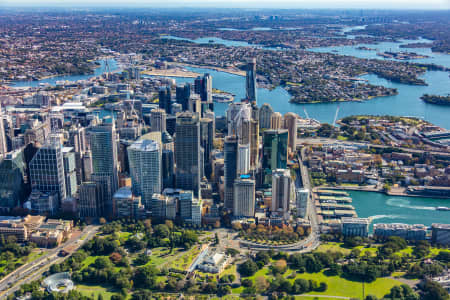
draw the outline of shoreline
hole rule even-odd
[[[195,78],[199,76],[200,76],[200,74],[195,72],[178,70],[170,71],[168,71],[172,69],[169,69],[165,70],[150,70],[142,71],[141,74],[149,76],[170,77],[181,78],[179,77],[191,78]]]
[[[373,192],[380,193],[384,194],[388,196],[409,197],[422,198],[445,199],[449,199],[450,201],[450,197],[430,195],[423,195],[411,194],[400,191],[396,192],[385,191],[381,188],[376,188],[372,186],[333,186],[334,187],[328,186],[318,186],[313,188],[313,191],[316,191],[318,189],[342,190],[354,191],[369,192]]]
[[[173,65],[177,65],[186,67],[199,68],[209,69],[221,72],[228,73],[234,75],[245,77],[246,76],[245,71],[242,71],[237,69],[235,70],[231,69],[223,68],[212,66],[204,65],[206,66],[200,65],[191,64],[183,63],[173,63]]]

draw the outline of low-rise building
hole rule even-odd
[[[446,245],[450,245],[450,224],[439,224],[436,223],[432,224],[432,242],[437,244]]]
[[[341,220],[342,228],[342,232],[344,236],[354,236],[367,237],[369,232],[369,229],[370,219],[366,218],[358,218],[350,217],[352,218],[344,217]]]
[[[395,223],[389,224],[383,223],[374,224],[374,236],[385,239],[391,236],[395,236],[403,238],[407,240],[426,240],[427,227],[422,224],[408,225],[410,224]]]

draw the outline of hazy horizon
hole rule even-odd
[[[40,1],[32,0],[2,0],[0,6],[8,7],[61,7],[68,8],[72,7],[77,8],[84,7],[88,8],[123,7],[136,8],[140,7],[153,8],[238,8],[256,9],[258,8],[299,9],[392,9],[409,10],[413,9],[432,10],[450,10],[450,0],[431,0],[427,1],[419,0],[345,0],[341,1],[319,0],[314,1],[292,0],[273,1],[261,0],[248,0],[244,1],[236,0],[227,0],[229,1],[217,0],[210,1],[204,0],[191,0],[187,1],[175,0],[171,0],[163,2],[151,0],[132,0],[130,1],[118,0],[44,0]]]

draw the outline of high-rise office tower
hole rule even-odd
[[[237,174],[248,174],[250,170],[250,146],[251,145],[248,144],[244,145],[239,145],[238,148],[238,155],[237,170]]]
[[[186,83],[182,86],[177,86],[176,89],[176,102],[182,105],[182,111],[185,111],[189,109],[189,101],[191,94],[191,84],[187,83]]]
[[[226,112],[227,124],[228,136],[235,135],[241,140],[246,137],[244,132],[243,134],[243,126],[242,126],[245,121],[250,121],[252,113],[251,107],[249,103],[239,102],[231,103],[228,107]],[[241,136],[245,136],[242,139]]]
[[[270,128],[273,129],[281,129],[283,124],[282,119],[282,115],[278,112],[274,112],[271,117],[271,124]]]
[[[170,86],[163,86],[165,87],[161,87],[159,91],[159,108],[164,109],[167,114],[171,114],[171,90]]]
[[[64,124],[64,116],[62,113],[58,113],[52,112],[48,115],[48,120],[51,132],[54,133],[60,132],[63,128]]]
[[[87,146],[86,147],[85,128],[78,126],[74,126],[69,129],[69,137],[67,143],[67,145],[74,148],[75,156],[75,160],[76,168],[75,168],[77,180],[77,184],[80,185],[84,181],[88,181],[84,174],[83,158],[85,154]]]
[[[202,106],[202,102],[200,96],[196,94],[192,94],[189,100],[189,111],[196,113],[201,114]]]
[[[236,136],[226,136],[224,143],[224,204],[225,208],[229,209],[233,209],[233,199],[234,195],[233,192],[234,180],[236,179],[237,173],[238,148],[238,140]]]
[[[114,122],[110,123],[102,122],[104,123],[91,127],[89,130],[89,135],[92,160],[92,169],[91,180],[100,183],[103,189],[103,199],[105,216],[111,218],[115,215],[114,206],[112,199],[113,195],[118,188],[118,162],[117,137]]]
[[[288,149],[288,131],[284,129],[280,129],[276,130],[268,130],[264,132],[263,137],[263,150],[262,167],[264,171],[264,183],[269,184],[271,180],[271,176],[272,170],[279,169],[286,169],[287,165]]]
[[[46,144],[37,151],[30,163],[30,172],[32,189],[41,192],[51,193],[56,192],[59,198],[59,203],[66,198],[66,193],[64,169],[63,154],[61,145],[57,137],[47,140]]]
[[[166,112],[162,109],[153,109],[150,114],[151,114],[150,118],[151,126],[151,130],[154,131],[158,131],[162,132],[166,131]]]
[[[192,190],[195,196],[199,196],[200,178],[200,161],[201,157],[200,144],[200,124],[198,114],[190,112],[182,112],[177,117],[176,129],[175,148],[176,178],[176,187],[186,190]]]
[[[290,175],[290,171],[286,169],[278,169],[273,171],[272,176],[272,199],[270,211],[281,213],[285,217],[289,210],[291,201],[293,202],[295,195],[293,195],[293,191],[292,180]]]
[[[76,164],[76,162],[75,153],[73,147],[64,147],[62,148],[63,154],[64,169],[65,179],[66,194],[68,197],[72,197],[76,194],[77,190]]]
[[[9,212],[11,208],[17,207],[24,201],[29,192],[29,186],[25,184],[26,172],[26,165],[23,150],[17,150],[7,154],[3,160],[0,160],[0,213]]]
[[[212,170],[212,152],[214,145],[213,146],[214,134],[214,123],[212,119],[202,118],[200,121],[200,144],[204,151],[203,161],[204,163],[204,173],[207,178],[210,178]]]
[[[261,129],[267,129],[271,128],[271,119],[272,115],[274,112],[272,108],[269,103],[264,103],[261,107],[259,111],[259,124]]]
[[[259,161],[259,143],[260,145],[259,138],[259,122],[256,120],[252,119],[250,122],[250,168],[255,169]]]
[[[6,157],[5,156],[7,152],[7,144],[4,126],[3,115],[1,105],[0,103],[0,159],[4,157]]]
[[[284,128],[288,130],[289,134],[289,139],[288,146],[291,153],[294,153],[296,149],[297,137],[297,123],[298,115],[291,112],[284,114]]]
[[[296,194],[296,216],[303,218],[305,218],[308,214],[308,206],[309,190],[307,189],[297,189]]]
[[[202,102],[212,103],[212,77],[210,74],[206,73],[203,77],[200,77],[200,76],[195,79],[194,84],[195,93],[199,94]]]
[[[256,59],[254,58],[253,57],[252,61],[247,64],[246,73],[246,99],[251,102],[253,101],[257,101],[257,95],[256,74]]]
[[[255,211],[255,181],[251,179],[245,178],[239,178],[234,181],[234,187],[233,191],[234,195],[233,200],[233,215],[237,217],[254,217]]]
[[[162,157],[160,145],[152,140],[142,139],[135,142],[130,146],[128,148],[128,156],[130,167],[130,173],[132,181],[132,185],[133,193],[138,196],[141,196],[141,200],[147,210],[151,209],[152,194],[157,193],[161,193],[161,175]]]
[[[103,203],[103,193],[102,195],[103,190],[99,183],[93,182],[83,182],[80,186],[78,191],[79,197],[77,205],[80,218],[86,218],[88,217],[93,218],[100,217],[104,215],[103,208],[104,210]]]
[[[174,154],[173,150],[169,149],[164,149],[162,152],[162,174],[163,188],[174,188],[175,168]]]

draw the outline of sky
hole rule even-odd
[[[383,9],[450,9],[450,0],[277,0],[180,0],[168,0],[164,1],[158,0],[0,0],[0,6],[49,6],[72,7],[90,7],[94,6],[105,7],[168,7],[211,7],[246,8],[328,8]]]

